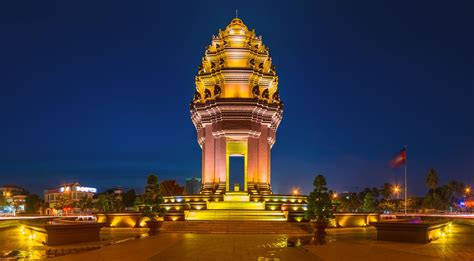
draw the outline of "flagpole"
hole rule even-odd
[[[405,144],[405,163],[404,165],[405,169],[404,167],[405,173],[405,206],[404,211],[406,216],[407,212],[407,154],[406,147],[407,147]]]

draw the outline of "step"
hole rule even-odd
[[[265,202],[250,202],[228,201],[222,201],[214,202],[216,201],[212,201],[207,203],[207,209],[212,210],[233,210],[237,209],[242,210],[265,210]]]
[[[256,220],[265,221],[286,221],[287,219],[285,212],[281,211],[250,210],[199,210],[195,211],[191,210],[189,211],[185,211],[185,219],[188,220],[241,220],[258,221]]]
[[[253,233],[260,234],[306,234],[312,232],[309,223],[304,223],[280,221],[269,222],[267,221],[230,221],[215,220],[211,221],[174,221],[176,222],[168,221],[164,222],[161,232],[168,232],[173,233],[177,232],[190,233],[230,233],[249,234]]]
[[[250,194],[249,196],[248,192],[226,192],[224,195],[224,201],[232,201],[245,202],[249,202],[250,200]]]

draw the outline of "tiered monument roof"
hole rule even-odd
[[[219,30],[218,36],[213,36],[211,44],[207,48],[201,62],[195,82],[196,84],[196,91],[192,104],[203,103],[209,100],[214,100],[218,97],[223,98],[257,98],[270,104],[275,103],[280,103],[280,98],[278,92],[278,78],[270,56],[268,48],[262,42],[262,37],[255,34],[255,30],[249,31],[247,27],[240,18],[234,18],[225,30]]]

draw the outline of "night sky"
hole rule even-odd
[[[17,184],[37,193],[65,182],[78,181],[83,185],[102,189],[118,186],[142,190],[148,172],[156,172],[161,179],[176,179],[182,183],[186,177],[201,176],[201,154],[194,127],[189,116],[189,105],[195,89],[194,78],[205,48],[220,28],[224,28],[235,16],[235,9],[249,28],[254,28],[269,48],[279,77],[279,91],[285,106],[284,117],[277,134],[277,141],[272,151],[272,186],[275,193],[289,193],[292,186],[299,186],[305,194],[311,190],[313,177],[320,173],[327,177],[329,187],[339,191],[360,190],[367,186],[380,186],[385,182],[403,182],[403,169],[394,170],[389,167],[388,161],[407,143],[408,151],[409,195],[423,195],[426,191],[424,183],[427,170],[432,167],[438,171],[442,183],[454,178],[474,186],[474,34],[473,30],[474,8],[471,1],[310,1],[238,1],[190,2],[172,1],[93,1],[2,1],[0,9],[0,184]]]

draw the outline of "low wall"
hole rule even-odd
[[[146,222],[150,218],[145,217],[139,212],[109,212],[107,213],[99,213],[95,214],[98,222],[104,223],[109,227],[118,227],[135,228],[146,227]],[[370,223],[374,222],[378,222],[380,219],[380,213],[335,213],[335,217],[331,222],[330,226],[335,227],[362,227],[370,225]]]
[[[36,222],[26,222],[22,221],[21,234],[24,236],[46,244],[52,246],[69,244],[86,242],[99,241],[100,239],[100,229],[106,225],[104,223],[80,222],[68,222],[56,221],[52,224]]]
[[[19,226],[19,220],[0,220],[0,230],[5,229],[6,229]]]
[[[412,214],[402,215],[396,215],[397,220],[398,219],[409,218],[413,219],[420,218],[426,220],[450,219],[453,223],[467,225],[474,225],[474,215],[464,214],[416,214],[410,213]]]
[[[332,226],[339,227],[362,227],[370,225],[372,222],[376,222],[380,221],[380,213],[366,213],[356,212],[358,213],[352,212],[339,212],[334,214],[335,216],[333,223],[332,221]]]
[[[444,237],[449,230],[448,227],[450,224],[448,220],[424,222],[415,222],[412,220],[405,220],[399,221],[396,220],[392,221],[377,222],[371,223],[377,228],[377,240],[392,241],[406,242],[421,243],[428,243],[441,237]]]
[[[122,227],[135,228],[146,227],[146,223],[149,219],[148,217],[144,217],[141,212],[108,212],[106,213],[99,213],[95,214],[97,218],[97,222],[101,222],[106,224],[106,226],[111,227]]]

